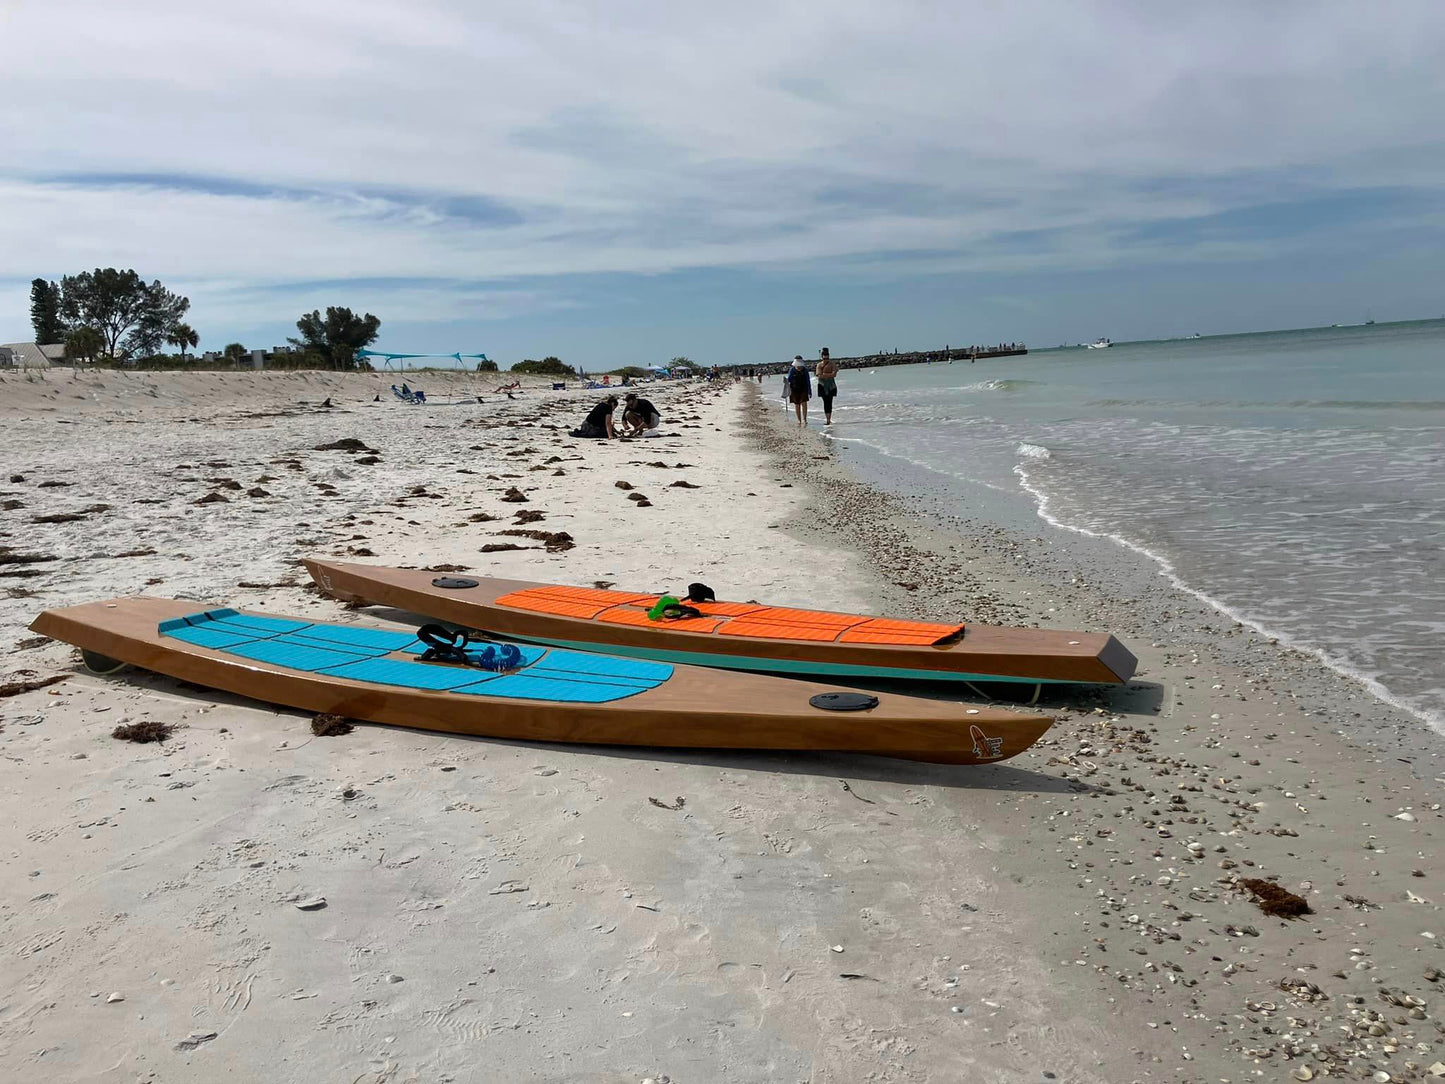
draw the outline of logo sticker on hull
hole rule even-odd
[[[970,734],[973,744],[973,754],[981,759],[996,759],[1002,756],[1004,739],[1000,737],[989,737],[976,725],[971,725]]]

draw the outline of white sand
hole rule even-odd
[[[647,753],[501,743],[366,725],[343,737],[313,738],[306,717],[144,675],[87,676],[0,701],[6,817],[0,827],[0,1075],[12,1080],[673,1081],[1276,1081],[1310,1058],[1310,1042],[1349,1050],[1350,1073],[1382,1066],[1413,1080],[1439,1057],[1434,1024],[1379,1001],[1380,989],[1432,993],[1422,968],[1440,962],[1440,887],[1433,793],[1395,764],[1366,762],[1230,667],[1155,650],[1131,637],[1155,682],[1101,715],[1075,710],[1037,754],[980,770],[853,756]],[[777,528],[805,511],[806,492],[745,442],[734,390],[653,390],[672,438],[604,445],[565,437],[595,396],[534,390],[517,399],[450,407],[367,402],[385,377],[57,374],[0,381],[0,501],[0,547],[57,560],[0,566],[41,576],[0,578],[0,644],[27,643],[25,625],[41,607],[141,591],[338,620],[384,621],[390,610],[354,615],[304,589],[298,556],[368,550],[385,563],[452,564],[529,578],[662,589],[702,578],[724,595],[843,609],[870,609],[891,579],[842,545]],[[1265,918],[1228,883],[1221,856],[1302,883],[1319,913],[1291,925]],[[574,550],[478,553],[506,527],[518,507],[546,512],[536,528],[573,534]],[[9,651],[5,672],[24,677],[72,670],[71,650],[46,643]],[[1018,576],[1013,605],[1057,606],[1069,620],[1093,598]],[[109,737],[121,720],[167,721],[183,728],[164,745],[136,746]],[[476,377],[412,379],[436,399],[475,393]],[[312,447],[353,436],[381,452],[377,465]],[[1389,1037],[1339,1032],[1368,1009],[1389,1015]],[[1318,982],[1330,1000],[1304,1003],[1272,985],[1282,979]],[[780,449],[796,465],[821,452],[811,439],[784,433]],[[35,524],[31,517],[110,504],[74,523]],[[341,409],[254,418],[331,395]],[[497,499],[512,484],[529,492],[524,506]],[[1229,744],[1216,740],[1222,712],[1234,727]],[[619,478],[653,501],[636,509]],[[1313,1032],[1287,1061],[1280,1045]]]

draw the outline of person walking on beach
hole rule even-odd
[[[808,403],[812,396],[811,378],[801,356],[797,354],[785,376],[789,400],[794,405],[799,427],[807,427]]]
[[[825,426],[830,425],[834,399],[837,394],[836,378],[839,366],[831,359],[828,347],[823,347],[820,353],[820,360],[816,368],[818,392],[825,411]]]

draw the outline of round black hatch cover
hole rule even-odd
[[[852,711],[867,710],[877,706],[879,702],[877,697],[865,693],[849,692],[831,692],[814,695],[809,701],[810,705],[816,708],[833,711]]]
[[[474,588],[480,585],[478,580],[464,577],[450,577],[445,576],[436,578],[431,581],[433,586],[446,589],[457,589]]]

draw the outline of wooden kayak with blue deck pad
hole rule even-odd
[[[415,633],[360,624],[332,624],[225,608],[197,611],[193,602],[136,596],[44,611],[30,626],[35,632],[76,645],[92,670],[109,673],[121,663],[265,702],[387,724],[503,739],[650,747],[849,751],[948,763],[985,763],[1007,759],[1034,744],[1053,722],[1047,717],[893,694],[870,696],[794,680],[546,647],[520,646],[506,671],[481,668],[483,644],[467,645],[468,662],[422,661],[426,646]]]
[[[659,594],[556,585],[478,576],[439,576],[434,572],[306,558],[309,573],[324,592],[340,599],[378,603],[513,640],[677,663],[849,681],[874,679],[1052,684],[1120,684],[1130,680],[1138,664],[1133,654],[1111,635],[1046,629],[921,622],[732,602],[686,602],[699,613],[675,621],[648,617]]]

